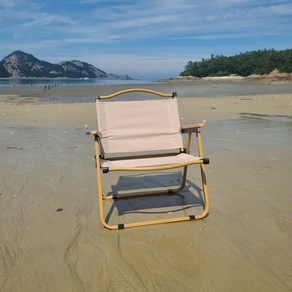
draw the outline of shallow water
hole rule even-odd
[[[124,89],[134,87],[150,88],[162,92],[168,93],[177,92],[178,98],[183,97],[210,97],[215,98],[237,96],[251,96],[269,94],[267,95],[276,94],[290,94],[292,91],[292,83],[284,84],[261,84],[253,82],[226,82],[222,81],[218,82],[214,81],[197,81],[195,82],[167,82],[145,83],[127,86],[124,84]],[[85,94],[83,96],[75,97],[53,97],[41,99],[41,101],[50,102],[94,102],[97,94],[102,95],[104,91],[97,88],[94,96],[89,96]],[[111,85],[111,93],[122,89],[119,87],[115,87],[115,85]],[[139,94],[139,99],[149,98],[149,94]],[[129,94],[124,98],[131,99],[131,94]],[[158,98],[155,95],[154,98]]]
[[[291,186],[292,154],[292,120],[288,117],[253,115],[245,113],[233,119],[208,123],[202,131],[205,156],[210,158],[211,164],[206,167],[211,207],[209,216],[205,220],[144,227],[119,231],[109,231],[103,228],[99,222],[92,140],[84,135],[84,130],[70,128],[46,129],[19,127],[14,128],[0,127],[1,185],[0,194],[0,291],[228,291],[292,291],[292,205]],[[118,203],[106,202],[107,218],[115,222],[159,218],[172,215],[191,214],[201,210],[199,179],[196,172],[191,167],[187,188],[178,195],[122,201]],[[168,177],[165,172],[156,177],[126,174],[121,178],[118,174],[105,176],[105,188],[114,192],[118,185],[124,189],[152,185],[162,186],[168,183],[176,183],[181,175],[175,171]],[[186,202],[187,208],[181,206]]]
[[[292,83],[282,84],[262,84],[254,82],[228,82],[222,81],[218,82],[214,81],[177,82],[160,82],[135,81],[126,83],[114,84],[102,82],[95,85],[90,84],[86,85],[74,86],[60,85],[49,90],[44,90],[43,86],[38,85],[32,86],[34,87],[23,86],[10,87],[0,86],[0,102],[8,96],[13,104],[15,97],[19,95],[24,96],[25,99],[33,97],[44,102],[64,102],[68,103],[79,102],[94,102],[97,95],[106,95],[121,90],[134,87],[147,88],[167,93],[177,92],[178,98],[183,97],[208,97],[217,98],[221,97],[242,96],[268,95],[289,94],[292,92]],[[139,95],[139,98],[143,98],[143,95]]]

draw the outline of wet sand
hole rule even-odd
[[[202,80],[191,82],[193,81],[170,81],[142,84],[106,85],[93,85],[69,86],[62,84],[45,91],[43,86],[32,86],[0,87],[0,96],[18,95],[29,98],[34,97],[46,102],[48,101],[59,102],[74,102],[78,101],[87,102],[94,102],[97,95],[104,95],[112,93],[114,91],[122,90],[130,87],[141,88],[148,88],[164,92],[177,92],[179,97],[220,97],[249,96],[279,94],[291,94],[292,90],[292,82],[288,82],[284,84],[273,83],[269,84],[264,84],[251,81],[226,81],[223,78],[221,81],[215,80],[204,81]]]
[[[95,129],[96,115],[93,103],[40,103],[29,89],[22,98],[17,91],[1,92],[0,105],[0,155],[1,159],[0,176],[0,291],[292,291],[292,213],[291,179],[292,161],[292,94],[271,94],[218,97],[179,97],[179,103],[182,125],[207,119],[207,125],[202,131],[205,156],[210,158],[211,164],[207,166],[210,206],[210,215],[201,221],[167,224],[115,231],[106,230],[100,225],[96,188],[93,140],[84,134],[88,129]],[[106,211],[112,223],[153,218],[167,217],[170,213],[179,215],[198,213],[201,209],[199,179],[197,171],[191,166],[186,189],[177,195],[143,198],[106,203]],[[130,173],[118,173],[106,175],[104,188],[112,192],[118,188],[145,188],[148,183],[152,187],[175,183],[180,180],[180,172],[176,170],[154,176]],[[83,87],[73,87],[67,92],[61,90],[64,97],[69,96],[71,91],[84,96]],[[113,92],[117,87],[107,86],[101,94]],[[182,203],[186,203],[188,208],[184,210]]]

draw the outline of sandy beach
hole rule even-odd
[[[205,156],[210,158],[211,163],[207,167],[210,202],[210,215],[203,220],[135,228],[118,231],[110,231],[103,228],[99,220],[93,138],[85,135],[88,130],[96,130],[96,118],[95,105],[91,100],[98,94],[109,94],[126,86],[79,86],[57,87],[45,92],[43,88],[29,87],[6,87],[0,88],[0,259],[0,291],[201,291],[292,291],[292,203],[291,182],[292,160],[292,93],[282,92],[279,88],[263,91],[250,91],[246,94],[225,94],[225,87],[218,96],[198,96],[196,83],[187,84],[172,82],[146,86],[168,92],[177,91],[181,123],[208,121],[202,131]],[[107,209],[113,222],[160,218],[174,212],[178,214],[195,213],[201,211],[201,206],[187,199],[192,191],[199,199],[199,177],[196,169],[191,167],[186,189],[177,195],[134,199],[133,204],[128,199],[116,204],[107,201]],[[116,173],[105,176],[105,188],[109,191],[129,187],[145,188],[143,174],[125,173]],[[166,184],[180,179],[180,170],[145,177],[152,186]],[[61,102],[68,97],[85,98],[85,102]],[[183,201],[188,201],[188,210],[181,208]]]

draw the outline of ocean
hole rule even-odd
[[[7,86],[11,87],[16,86],[43,86],[41,87],[48,86],[57,86],[62,85],[62,86],[95,85],[113,85],[136,84],[146,84],[151,83],[156,81],[146,80],[127,80],[105,79],[88,79],[84,78],[78,79],[28,79],[0,79],[0,86]]]

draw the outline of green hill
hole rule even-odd
[[[181,76],[207,77],[210,76],[227,76],[231,75],[248,76],[252,74],[256,74],[261,75],[270,73],[276,69],[281,73],[292,73],[292,49],[290,49],[279,51],[273,49],[269,50],[264,50],[252,51],[233,56],[213,55],[210,58],[195,62],[189,61],[184,70],[180,75]]]

